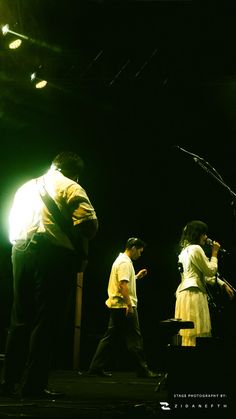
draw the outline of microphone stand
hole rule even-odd
[[[224,281],[234,292],[236,295],[236,289],[223,277],[218,273],[216,275],[216,280],[217,278],[217,277]]]
[[[227,189],[231,196],[232,196],[233,200],[231,204],[233,206],[234,210],[234,218],[235,228],[236,226],[236,216],[235,207],[236,197],[236,193],[231,190],[229,186],[225,183],[221,176],[216,170],[215,168],[211,166],[208,162],[201,157],[182,148],[178,146],[174,146],[176,148],[187,154],[191,156],[196,163],[204,170],[220,183],[225,189]],[[226,284],[236,293],[236,291],[234,287],[228,282],[224,279],[223,279]]]
[[[211,166],[208,162],[201,157],[182,148],[178,146],[175,146],[176,148],[193,157],[193,159],[198,165],[215,179],[219,183],[226,189],[227,189],[233,199],[231,203],[231,204],[233,208],[234,215],[235,231],[236,229],[236,213],[235,206],[236,198],[236,194],[224,181],[221,176],[216,170],[215,168]]]

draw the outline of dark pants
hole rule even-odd
[[[141,372],[147,368],[147,366],[143,349],[143,339],[141,335],[137,310],[135,307],[133,315],[126,316],[126,310],[122,308],[120,309],[109,309],[110,313],[108,328],[104,335],[100,341],[89,367],[89,371],[100,371],[106,367],[111,357],[112,347],[115,341],[115,339],[120,338],[124,340],[127,348],[133,359],[137,372]]]
[[[4,364],[3,369],[3,382],[11,387],[19,382],[23,392],[39,392],[47,386],[50,366],[53,350],[53,344],[60,330],[67,301],[72,294],[76,281],[76,269],[73,252],[68,249],[51,244],[40,236],[36,243],[32,243],[24,249],[13,247],[12,254],[14,293],[11,322],[7,338]]]

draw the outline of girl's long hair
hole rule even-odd
[[[201,235],[203,234],[207,234],[208,228],[207,224],[199,220],[195,220],[188,222],[184,228],[183,229],[179,244],[180,251],[190,244],[199,244]]]

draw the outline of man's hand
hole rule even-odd
[[[234,293],[233,289],[226,283],[224,283],[223,286],[227,294],[231,301],[233,299],[235,294]]]
[[[147,269],[141,269],[136,276],[137,279],[140,279],[147,275]]]
[[[128,316],[132,315],[134,311],[132,305],[131,298],[130,300],[129,292],[128,281],[124,280],[121,280],[119,286],[119,290],[123,297],[125,304],[127,305],[126,310],[126,316]]]
[[[131,306],[127,306],[126,311],[126,317],[131,316],[133,315],[134,311],[133,307]]]

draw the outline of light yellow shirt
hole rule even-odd
[[[52,166],[49,171],[43,176],[28,181],[18,189],[15,195],[9,217],[9,238],[12,245],[20,241],[30,241],[33,237],[34,233],[45,233],[46,237],[54,244],[73,249],[73,246],[66,234],[61,229],[59,225],[54,220],[52,215],[48,210],[42,200],[40,194],[40,187],[44,184],[49,194],[57,204],[64,216],[69,219],[72,219],[74,226],[90,219],[96,219],[96,213],[84,189],[78,184],[72,180],[66,177]]]
[[[120,253],[114,262],[112,266],[108,286],[108,297],[109,297],[106,301],[106,305],[110,308],[126,308],[127,304],[125,303],[122,295],[119,290],[119,285],[120,281],[124,280],[128,282],[129,294],[133,307],[137,307],[136,277],[135,272],[132,261],[125,253]]]

